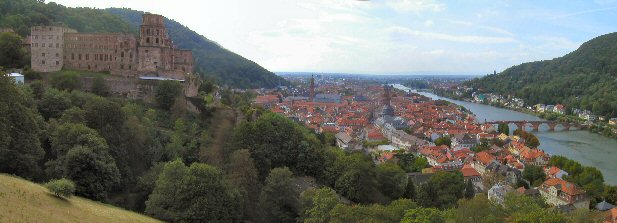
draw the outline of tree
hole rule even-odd
[[[92,148],[78,146],[69,150],[66,156],[65,173],[68,178],[75,182],[76,188],[76,194],[88,198],[96,200],[104,200],[108,192],[112,186],[120,181],[120,177],[119,172],[112,157],[103,153],[95,153]]]
[[[117,103],[105,98],[97,97],[90,100],[86,103],[84,107],[85,113],[85,117],[87,125],[92,128],[101,131],[105,126],[109,126],[110,129],[117,131],[122,128],[123,125],[126,118],[122,110],[121,106]]]
[[[340,200],[338,196],[335,191],[327,187],[319,189],[312,188],[305,191],[301,194],[300,205],[301,210],[300,213],[299,221],[307,223],[325,223],[330,222],[330,212],[336,205],[340,203]]]
[[[259,197],[259,206],[261,215],[260,222],[294,222],[296,217],[298,217],[298,194],[293,183],[293,173],[286,167],[279,167],[271,170],[266,180]]]
[[[439,210],[435,208],[424,208],[420,207],[418,208],[410,209],[405,213],[404,218],[399,222],[404,223],[445,223],[445,221],[444,214]]]
[[[220,170],[207,164],[193,163],[188,170],[188,176],[184,179],[177,196],[178,201],[175,205],[178,209],[185,210],[179,217],[178,222],[198,222],[202,221],[207,222],[238,222],[242,219],[243,213],[243,200],[238,190],[226,181],[224,179]]]
[[[463,198],[463,193],[465,186],[463,175],[459,172],[438,172],[430,177],[427,183],[419,187],[418,196],[417,200],[419,201],[422,206],[427,207],[445,208],[454,206],[459,198]]]
[[[509,135],[510,129],[509,131],[509,127],[507,123],[501,123],[499,124],[498,125],[498,133],[502,134]]]
[[[546,176],[542,168],[542,167],[531,165],[527,165],[524,170],[523,173],[523,178],[529,182],[534,186],[539,186],[546,178]]]
[[[406,173],[396,164],[393,162],[387,162],[377,166],[377,179],[379,183],[379,187],[383,194],[393,200],[400,199],[405,192],[407,181],[408,181]]]
[[[428,160],[424,157],[417,157],[414,161],[412,165],[412,171],[414,172],[418,172],[422,171],[422,169],[426,168],[428,165]]]
[[[85,121],[85,111],[78,107],[71,107],[71,108],[64,111],[61,116],[59,120],[60,123],[73,123],[77,124],[86,122]]]
[[[379,188],[376,171],[371,161],[366,159],[359,153],[355,158],[358,160],[349,161],[342,175],[335,181],[335,190],[345,197],[355,202],[362,203],[384,202],[384,198]]]
[[[351,206],[340,204],[336,205],[334,209],[330,212],[330,218],[332,223],[344,223],[348,222],[371,223],[379,223],[398,222],[404,217],[406,210],[417,208],[417,204],[408,199],[401,199],[390,202],[388,205],[375,204],[369,205],[357,205]]]
[[[454,217],[456,220],[456,222],[465,223],[494,223],[501,222],[498,215],[498,211],[496,207],[492,205],[486,196],[477,196],[470,199],[462,199],[458,201],[458,207],[454,211]]]
[[[22,38],[15,33],[9,32],[2,32],[0,35],[0,67],[15,68],[20,68],[27,64],[27,56],[25,51],[22,45]]]
[[[42,116],[46,119],[54,118],[58,118],[65,110],[71,107],[71,102],[67,94],[54,88],[48,88],[43,95],[42,99],[38,103],[38,108]]]
[[[91,92],[97,95],[105,97],[109,95],[110,91],[110,90],[106,83],[104,78],[100,76],[98,76],[93,79],[91,87]]]
[[[31,95],[19,88],[6,76],[0,75],[0,108],[0,140],[0,172],[9,173],[28,178],[34,178],[39,174],[40,168],[38,162],[44,157],[45,152],[41,146],[39,138],[41,134],[42,123],[42,119],[37,113],[33,105]]]
[[[239,191],[224,180],[221,172],[216,168],[206,164],[194,163],[188,168],[180,159],[166,163],[156,182],[153,191],[146,202],[146,208],[145,212],[158,218],[166,221],[179,222],[239,222],[242,216],[242,201]]]
[[[62,90],[70,91],[75,90],[79,90],[81,87],[81,81],[79,77],[79,74],[75,73],[53,73],[52,76],[51,81],[51,85],[55,88]]]
[[[161,81],[156,88],[155,95],[155,100],[159,108],[166,110],[170,109],[174,103],[176,98],[180,96],[182,88],[182,86],[179,82],[170,80],[168,81]]]
[[[414,183],[412,179],[408,177],[407,184],[405,191],[405,192],[403,195],[404,198],[413,200],[414,199],[416,198],[416,188]]]
[[[72,196],[75,192],[75,184],[70,180],[63,178],[62,179],[58,179],[52,180],[45,184],[45,187],[56,196],[59,197],[63,197],[68,198]]]
[[[451,145],[451,141],[450,137],[444,136],[440,137],[435,140],[435,145],[439,146],[444,145],[448,146],[449,148]]]
[[[474,197],[475,193],[475,189],[473,183],[472,184],[471,180],[467,180],[465,190],[465,195],[464,193],[465,198],[470,199]]]
[[[306,128],[281,115],[273,113],[268,113],[263,115],[253,122],[246,122],[234,129],[233,140],[233,149],[235,150],[248,148],[258,170],[260,175],[260,179],[264,179],[270,169],[285,166],[299,175],[319,176],[323,171],[324,156],[323,146],[316,136],[308,132]]]
[[[257,202],[258,196],[259,182],[257,169],[255,168],[253,160],[250,156],[250,152],[245,149],[235,151],[231,154],[227,168],[227,178],[232,183],[238,187],[245,201],[244,211],[246,216],[251,217],[255,215],[255,209],[253,208]]]
[[[184,181],[188,174],[188,169],[180,159],[168,162],[164,165],[163,169],[155,183],[154,189],[146,202],[146,206],[145,213],[146,213],[164,221],[177,221],[183,213],[183,210],[179,208],[180,199],[178,199],[180,190]]]

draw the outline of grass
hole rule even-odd
[[[150,217],[105,204],[74,196],[67,199],[59,198],[48,192],[48,190],[41,185],[16,177],[4,174],[0,174],[0,222],[161,222]]]

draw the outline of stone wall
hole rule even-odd
[[[136,39],[131,34],[103,33],[88,34],[84,33],[65,34],[65,53],[64,57],[65,61],[65,68],[69,69],[84,70],[99,72],[110,72],[111,74],[123,76],[135,76],[137,69],[137,46]]]
[[[65,61],[63,61],[64,37],[65,33],[75,33],[76,31],[70,28],[53,26],[36,26],[31,28],[31,66],[34,71],[41,72],[52,72],[61,70]]]

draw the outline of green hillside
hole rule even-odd
[[[144,12],[127,9],[111,9],[69,8],[52,2],[48,3],[35,0],[0,0],[0,28],[12,28],[22,36],[28,36],[31,26],[40,25],[64,25],[75,29],[81,32],[117,32],[138,34],[139,26],[141,22],[141,16]],[[166,23],[170,35],[177,46],[181,48],[192,49],[196,63],[196,71],[208,77],[216,78],[220,83],[234,87],[245,88],[272,87],[276,86],[280,83],[287,84],[285,80],[255,63],[222,47],[175,21],[166,19]]]
[[[490,75],[470,81],[467,84],[483,92],[493,92],[505,95],[513,95],[525,99],[528,104],[543,103],[552,104],[561,103],[570,108],[578,108],[590,110],[597,114],[609,117],[617,117],[617,33],[609,33],[595,38],[583,44],[576,50],[564,56],[550,60],[525,63],[511,67],[496,75]]]
[[[15,177],[0,173],[0,222],[161,222],[153,218],[119,208],[82,198],[74,196],[68,199],[61,199],[54,196],[47,191],[43,186]]]

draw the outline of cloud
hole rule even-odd
[[[575,16],[594,13],[608,11],[617,10],[617,6],[613,7],[611,7],[592,9],[579,11],[561,15],[555,16],[554,15],[553,19],[558,19]]]
[[[434,24],[433,20],[426,20],[424,23],[424,25],[428,27],[432,27]]]
[[[428,11],[431,12],[439,12],[443,11],[446,7],[446,5],[442,3],[437,2],[433,0],[391,0],[386,2],[389,7],[397,11],[402,12],[413,12],[417,14]]]
[[[445,41],[465,43],[480,44],[489,44],[512,43],[516,42],[518,41],[510,37],[489,36],[471,35],[458,35],[446,33],[430,32],[426,31],[412,30],[407,28],[401,27],[390,27],[388,31],[392,37],[398,40],[402,40],[406,38],[415,37],[427,39],[432,40],[440,40]]]

